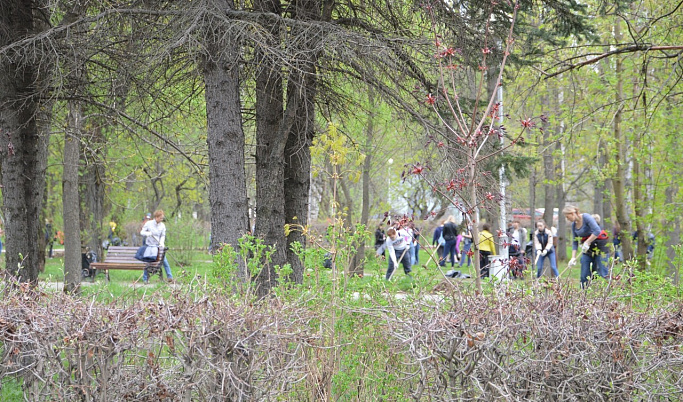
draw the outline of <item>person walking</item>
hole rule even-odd
[[[536,222],[536,230],[533,237],[534,246],[537,254],[537,278],[540,278],[543,272],[544,261],[548,259],[551,267],[552,273],[555,278],[559,277],[559,272],[557,266],[555,249],[553,241],[553,235],[551,229],[547,227],[545,221],[542,219]]]
[[[412,245],[414,248],[414,260],[412,261],[412,265],[418,265],[419,263],[420,239],[421,231],[419,227],[415,226],[413,222],[410,223],[410,224],[413,230],[413,241]]]
[[[55,239],[55,235],[53,227],[52,220],[47,218],[45,221],[46,226],[45,227],[45,239],[46,245],[48,252],[48,258],[53,258],[53,248]]]
[[[482,225],[482,229],[479,234],[478,245],[480,256],[479,260],[480,262],[480,277],[485,278],[489,277],[489,271],[490,265],[488,259],[488,257],[495,254],[495,245],[492,234],[490,231],[490,224],[485,223]]]
[[[163,222],[165,217],[163,210],[158,210],[154,212],[154,219],[151,220],[145,223],[140,233],[142,236],[146,236],[146,245],[148,246],[165,248],[166,228]],[[165,255],[164,254],[163,265],[167,277],[167,281],[172,283],[174,281],[170,266]],[[148,284],[149,275],[146,269],[143,272],[143,282]]]
[[[606,232],[600,229],[600,227],[592,216],[586,213],[580,213],[578,208],[572,205],[567,205],[563,210],[566,220],[572,223],[572,255],[568,265],[570,267],[576,265],[577,261],[577,251],[581,241],[581,255],[580,259],[581,267],[580,279],[582,289],[586,286],[590,277],[595,273],[604,278],[609,276],[607,269],[604,263],[605,259],[609,252],[607,245],[608,238]]]
[[[455,219],[453,215],[450,215],[444,223],[443,232],[442,234],[445,241],[442,257],[440,261],[440,266],[445,266],[447,258],[450,254],[451,266],[454,267],[456,262],[455,253],[455,247],[457,239],[457,226],[455,223]]]
[[[442,236],[443,232],[443,223],[442,223],[434,229],[433,237],[432,246],[436,246],[436,253],[439,258],[439,262],[441,257],[443,253],[443,246],[445,243]]]

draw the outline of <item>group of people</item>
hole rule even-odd
[[[562,211],[566,220],[571,223],[572,254],[569,263],[570,267],[580,263],[581,268],[580,279],[583,288],[594,274],[604,278],[610,276],[606,265],[610,254],[608,247],[608,234],[599,226],[599,217],[586,213],[581,213],[578,208],[568,204]],[[411,221],[406,224],[390,227],[385,235],[380,224],[375,234],[376,252],[378,256],[388,254],[388,265],[386,279],[390,279],[398,265],[402,264],[406,275],[410,276],[412,266],[419,261],[419,233]],[[450,216],[434,230],[432,245],[436,247],[440,267],[450,262],[452,268],[457,264],[463,266],[465,262],[470,266],[474,241],[471,226],[465,224],[457,225],[454,217]],[[559,277],[554,237],[558,234],[541,219],[535,223],[535,229],[531,237],[536,256],[537,277],[542,276],[544,265],[547,260],[554,277]],[[489,257],[496,252],[494,238],[489,223],[482,223],[476,244],[480,257],[481,277],[489,277]],[[525,247],[527,243],[527,232],[518,221],[513,221],[508,232],[511,259],[519,258],[521,267],[519,275],[526,265],[524,258]]]
[[[433,235],[432,244],[436,248],[440,266],[445,266],[450,257],[451,266],[454,267],[457,262],[462,267],[467,259],[468,268],[471,263],[471,249],[473,241],[470,227],[466,225],[457,226],[455,222],[455,218],[451,215],[439,226],[435,230]]]

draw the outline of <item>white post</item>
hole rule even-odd
[[[500,219],[499,224],[501,233],[500,238],[501,243],[499,255],[504,259],[509,259],[509,248],[502,245],[508,242],[508,239],[506,231],[507,227],[506,208],[506,193],[505,170],[504,166],[501,164],[499,171],[500,195],[501,195],[500,206]],[[498,86],[498,101],[499,105],[498,114],[498,120],[499,126],[502,126],[504,113],[503,110],[503,90],[502,86]],[[500,135],[500,139],[501,147],[504,147],[504,136]]]
[[[393,163],[393,158],[389,158],[387,161],[387,201],[389,205],[389,212],[391,213],[392,204],[391,203],[391,176],[392,178],[391,171],[391,166]]]

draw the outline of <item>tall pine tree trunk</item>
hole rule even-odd
[[[284,230],[285,222],[285,207],[281,197],[285,193],[284,178],[284,152],[292,116],[286,122],[283,118],[283,89],[281,69],[276,60],[257,49],[256,54],[256,64],[258,68],[256,76],[256,205],[255,234],[263,239],[264,243],[275,248],[269,263],[263,261],[256,279],[258,294],[262,296],[268,293],[269,289],[276,285],[278,280],[274,266],[284,266],[287,261],[287,241]],[[261,0],[254,3],[257,10],[277,14],[280,10],[279,0]],[[277,33],[279,28],[273,27],[270,33],[274,42],[278,40]],[[291,115],[289,107],[296,108],[296,101],[292,105],[288,105],[288,111]],[[289,94],[291,99],[296,94]],[[269,43],[276,46],[278,43]]]
[[[293,90],[299,95],[297,112],[292,129],[288,136],[285,151],[285,209],[286,223],[301,225],[307,225],[311,177],[311,158],[310,149],[315,132],[315,102],[318,84],[316,66],[319,55],[317,48],[321,39],[321,31],[309,33],[299,60],[297,60],[297,68],[301,73],[301,79],[293,82],[300,82],[299,86],[289,86],[288,93]],[[306,21],[329,21],[332,7],[326,8],[323,13],[321,0],[300,0],[294,2],[296,19]],[[298,283],[303,282],[303,261],[291,250],[291,244],[297,242],[306,247],[306,239],[300,231],[291,231],[287,238],[287,260],[293,269],[292,280]]]
[[[209,199],[211,207],[211,248],[217,250],[221,244],[228,244],[239,251],[238,239],[246,233],[249,225],[245,170],[244,141],[241,113],[239,67],[239,56],[240,52],[238,41],[234,38],[222,40],[224,32],[213,32],[213,37],[207,39],[206,48],[208,53],[203,64],[207,118],[207,138],[209,161]],[[241,279],[247,280],[246,268],[241,261],[236,261]],[[223,6],[230,7],[232,3],[217,0],[215,5],[219,8]]]
[[[311,171],[311,158],[310,149],[315,132],[314,123],[315,109],[313,101],[316,86],[314,77],[304,79],[304,91],[300,100],[301,101],[292,131],[288,136],[285,151],[285,209],[286,223],[304,226],[308,224],[308,211]],[[297,283],[301,283],[303,279],[303,262],[291,249],[292,243],[297,242],[306,247],[306,238],[301,231],[291,231],[287,238],[287,260],[292,268],[292,279]]]
[[[37,92],[45,81],[39,70],[39,66],[28,61],[24,63],[10,63],[3,57],[0,61],[0,155],[2,174],[3,196],[6,240],[6,272],[8,276],[14,276],[21,282],[37,283],[40,255],[45,250],[39,246],[39,237],[44,235],[43,225],[40,220],[45,186],[45,174],[47,158],[48,132],[40,133],[36,119],[39,106]],[[0,16],[0,48],[38,32],[42,23],[39,19],[41,3],[17,0],[5,0]],[[42,67],[50,69],[47,59]]]

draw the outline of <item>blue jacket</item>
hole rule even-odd
[[[582,215],[583,221],[583,225],[578,230],[576,227],[576,222],[572,222],[572,235],[573,239],[572,246],[572,250],[578,250],[578,243],[580,238],[588,237],[592,234],[596,236],[599,236],[601,232],[601,228],[590,214],[584,213]]]

